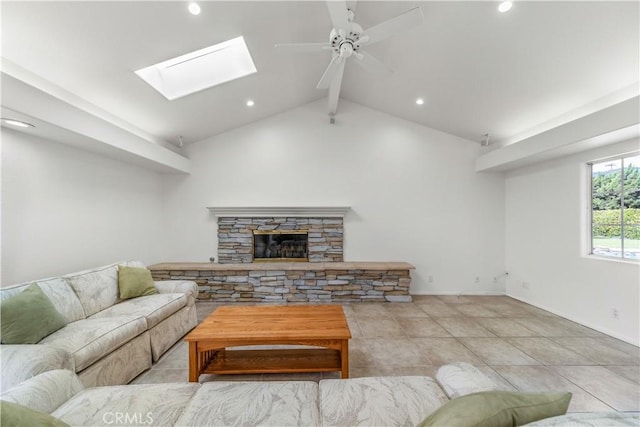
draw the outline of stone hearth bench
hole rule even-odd
[[[188,280],[196,282],[198,286],[198,299],[220,302],[276,302],[280,301],[295,302],[411,302],[409,291],[411,280],[410,271],[416,268],[412,265],[404,262],[290,262],[286,263],[251,263],[237,264],[203,263],[160,263],[149,267],[155,280]]]

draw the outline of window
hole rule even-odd
[[[135,71],[135,73],[169,100],[173,100],[256,72],[256,69],[243,37],[241,36],[236,38],[214,45]]]
[[[627,259],[640,260],[640,153],[628,156],[620,157],[590,164],[591,184],[591,254],[601,256]]]

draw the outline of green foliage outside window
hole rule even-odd
[[[604,172],[594,173],[592,179],[593,192],[592,205],[593,210],[611,210],[620,209],[621,203],[621,170],[616,170],[611,172]],[[623,204],[625,208],[640,208],[640,167],[627,167],[625,171]]]
[[[592,254],[622,258],[640,259],[640,155],[635,155],[591,164],[591,173],[592,195],[591,201],[592,237]]]
[[[620,209],[616,210],[607,210],[593,211],[592,215],[593,221],[593,237],[621,237]],[[625,226],[624,238],[629,239],[640,239],[640,214],[640,209],[629,208],[624,210],[624,223],[627,225],[639,225],[638,227],[633,227]]]

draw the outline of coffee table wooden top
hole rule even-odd
[[[342,307],[338,305],[297,305],[295,306],[223,306],[218,308],[190,333],[184,339],[189,342],[202,341],[232,340],[252,342],[259,341],[263,343],[302,340],[343,340],[352,338]]]

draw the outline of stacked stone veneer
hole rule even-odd
[[[364,302],[368,301],[389,302],[410,302],[409,288],[411,280],[409,268],[402,270],[370,269],[289,269],[243,270],[235,268],[221,269],[221,264],[215,269],[182,270],[160,265],[151,269],[154,280],[194,280],[200,289],[198,299],[220,302],[260,302],[264,303],[283,302]]]
[[[309,253],[309,262],[343,262],[343,218],[255,218],[233,217],[219,217],[218,222],[218,263],[253,263],[253,231],[258,230],[263,231],[282,230],[308,231]]]

